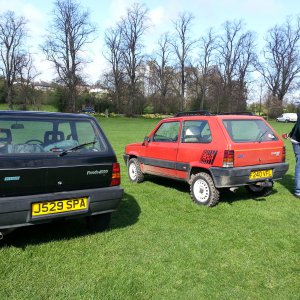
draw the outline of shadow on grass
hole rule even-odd
[[[86,218],[75,218],[77,219],[63,220],[57,220],[49,223],[41,224],[19,228],[6,236],[4,238],[1,242],[0,246],[12,246],[24,249],[29,245],[33,245],[51,242],[61,240],[67,240],[91,234],[94,234],[87,226]],[[141,210],[135,198],[125,192],[123,198],[119,206],[117,211],[112,214],[110,230],[127,227],[133,225],[138,221]]]
[[[167,188],[170,188],[175,189],[181,192],[185,192],[189,193],[189,186],[186,182],[162,177],[151,175],[146,175],[144,181],[148,181],[153,183],[159,186],[163,186]]]
[[[233,204],[234,202],[251,200],[258,201],[266,201],[266,197],[260,196],[256,196],[248,192],[245,187],[241,186],[234,193],[228,189],[220,189],[220,201],[229,204]],[[191,189],[187,183],[183,181],[179,181],[162,177],[154,176],[149,175],[145,177],[145,181],[148,181],[161,186],[178,190],[179,192],[183,192],[189,194]],[[275,189],[274,187],[270,195],[277,193],[276,187]]]
[[[279,185],[280,184],[285,188],[293,195],[294,195],[294,183],[295,181],[294,176],[290,175],[291,174],[286,174],[283,178],[283,179],[279,181]]]

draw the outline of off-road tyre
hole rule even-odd
[[[264,187],[253,185],[248,185],[245,187],[248,192],[252,195],[258,197],[265,197],[271,194],[272,192],[272,187]]]
[[[135,183],[139,183],[143,181],[144,179],[144,174],[143,174],[141,169],[140,164],[137,158],[131,158],[128,163],[128,175],[130,180]]]
[[[209,174],[202,172],[198,173],[191,176],[190,181],[190,194],[192,199],[196,204],[203,205],[210,207],[214,206],[218,203],[220,196],[220,192],[215,186],[213,180]]]
[[[102,232],[108,230],[110,226],[111,217],[111,213],[106,213],[102,214],[99,214],[87,217],[87,221],[88,227],[91,231],[96,232]]]

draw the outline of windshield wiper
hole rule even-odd
[[[97,142],[95,141],[91,141],[93,142],[89,142],[81,144],[78,145],[69,149],[63,150],[63,151],[59,153],[59,156],[63,156],[70,152],[74,152],[78,150],[83,148],[88,145],[93,145]]]

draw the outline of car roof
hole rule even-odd
[[[15,116],[30,117],[34,117],[38,116],[41,117],[58,118],[62,119],[67,118],[76,118],[76,119],[80,118],[85,119],[89,119],[94,118],[90,116],[85,114],[65,113],[58,112],[32,111],[14,111],[10,110],[2,111],[0,109],[0,117],[3,116]]]
[[[260,116],[251,115],[237,114],[219,114],[221,115],[212,114],[210,115],[202,115],[182,116],[176,116],[164,119],[165,120],[173,121],[176,120],[198,120],[199,118],[203,119],[207,119],[216,118],[222,120],[230,120],[234,119],[239,120],[243,119],[247,120],[252,119],[260,120],[264,118]]]

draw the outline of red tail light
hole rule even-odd
[[[286,149],[284,145],[282,153],[282,162],[285,162],[286,160]]]
[[[234,150],[225,150],[224,153],[223,163],[223,167],[233,167],[234,165]]]
[[[120,167],[119,163],[113,163],[112,173],[112,177],[111,186],[116,186],[120,185],[121,181]]]

